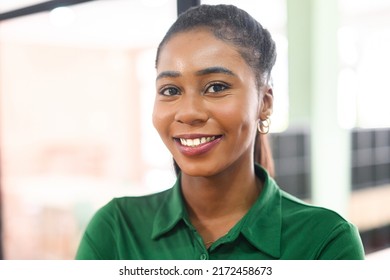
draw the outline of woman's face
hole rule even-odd
[[[162,47],[157,66],[156,93],[153,115],[153,123],[163,141],[173,156],[183,173],[193,176],[213,176],[225,171],[229,171],[231,167],[245,163],[253,165],[253,149],[257,126],[257,120],[271,108],[272,102],[262,102],[262,94],[256,85],[256,80],[253,71],[237,51],[230,45],[216,38],[209,31],[201,30],[196,30],[176,34]]]

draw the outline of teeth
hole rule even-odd
[[[188,139],[180,138],[180,141],[183,146],[195,147],[205,143],[213,141],[217,137],[213,136],[211,137],[205,137],[192,139]]]

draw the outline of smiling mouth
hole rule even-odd
[[[216,135],[218,136],[211,136],[195,138],[176,138],[174,139],[182,145],[182,146],[195,148],[196,147],[206,144],[213,141],[218,138],[223,137],[220,135]]]

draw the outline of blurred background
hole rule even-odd
[[[0,148],[1,164],[0,207],[1,259],[73,259],[83,231],[94,212],[114,197],[152,193],[171,187],[175,180],[170,155],[152,126],[151,115],[155,91],[155,75],[154,62],[157,45],[175,19],[179,8],[199,1],[177,0],[99,0],[69,5],[70,1],[0,0]],[[390,87],[389,79],[390,51],[390,0],[240,0],[222,1],[204,0],[208,4],[233,4],[246,10],[271,32],[277,44],[278,58],[273,72],[275,104],[270,136],[276,167],[276,179],[283,189],[309,202],[335,210],[355,224],[359,229],[368,258],[389,258],[390,238]],[[47,11],[20,16],[11,12],[31,7],[45,2],[58,2]]]

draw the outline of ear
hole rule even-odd
[[[268,83],[262,87],[261,90],[261,95],[260,95],[262,99],[260,104],[261,104],[259,115],[259,119],[263,121],[269,118],[273,111],[273,89],[271,84],[269,83]]]

